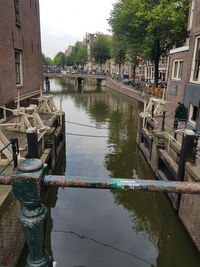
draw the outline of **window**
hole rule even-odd
[[[175,60],[173,63],[172,78],[172,79],[181,80],[183,68],[183,61],[181,60]]]
[[[189,119],[190,122],[192,123],[196,123],[196,122],[198,115],[198,106],[191,104],[190,104]]]
[[[16,85],[21,85],[23,84],[22,73],[22,58],[21,51],[15,50],[15,62],[16,78]]]
[[[183,67],[183,61],[179,61],[179,66],[178,75],[178,79],[181,79],[182,75]]]
[[[194,53],[194,55],[192,67],[191,80],[194,82],[198,82],[200,78],[199,72],[200,64],[200,39],[199,36],[196,40],[195,48]]]
[[[159,78],[161,82],[167,81],[166,80],[166,71],[162,70],[163,71],[159,71]]]
[[[166,65],[167,63],[167,56],[161,56],[160,63],[162,65]]]
[[[19,9],[19,0],[14,0],[15,12],[16,26],[20,27],[21,25],[21,21]]]

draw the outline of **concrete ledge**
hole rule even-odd
[[[191,177],[193,181],[200,182],[200,159],[197,159],[196,164],[197,165],[194,165],[190,163],[186,163],[186,166],[185,167],[187,172],[190,173],[190,177]]]
[[[171,158],[167,152],[168,151],[163,150],[159,150],[160,157],[163,161],[167,167],[171,172],[174,176],[175,177],[177,176],[178,170],[178,164]]]
[[[142,128],[141,132],[144,136],[144,137],[150,141],[152,140],[153,136],[151,133],[152,132],[149,132],[146,128]]]

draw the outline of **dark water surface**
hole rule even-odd
[[[112,190],[62,189],[52,190],[50,195],[51,217],[49,221],[49,233],[47,243],[48,249],[52,254],[59,267],[73,267],[77,266],[94,267],[144,267],[148,266],[171,267],[200,267],[200,256],[165,194],[159,193],[110,191]],[[54,97],[56,103],[59,108],[61,97],[63,102],[63,110],[66,114],[66,121],[89,125],[94,127],[88,127],[72,124],[66,122],[66,132],[73,134],[99,136],[95,137],[77,136],[67,134],[66,143],[66,158],[56,171],[56,174],[78,175],[90,177],[111,177],[149,179],[154,179],[155,177],[137,146],[136,141],[137,117],[141,108],[138,102],[105,88],[98,88],[91,86],[77,89],[76,86],[63,79],[51,79],[51,85],[52,91],[59,91]]]

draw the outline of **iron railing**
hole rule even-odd
[[[18,143],[18,139],[16,138],[12,138],[9,143],[2,148],[0,150],[0,154],[6,149],[10,147],[11,147],[12,153],[12,159],[3,167],[4,168],[0,170],[0,174],[1,174],[7,169],[9,165],[13,162],[14,168],[16,168],[18,164],[19,147]]]

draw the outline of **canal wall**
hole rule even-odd
[[[145,118],[145,126],[144,124],[144,120],[141,116],[139,119],[137,142],[147,161],[154,172],[157,178],[161,180],[172,181],[178,180],[178,174],[180,161],[181,147],[181,142],[174,139],[167,131],[163,131],[158,128],[157,124],[150,118]],[[193,195],[173,193],[167,193],[169,198],[178,215],[199,251],[200,251],[200,225],[199,227],[200,215],[199,207],[200,205],[200,195]],[[184,174],[182,181],[200,182],[200,159],[197,158],[196,165],[189,162],[186,162]]]
[[[37,143],[32,143],[32,148],[30,145],[28,139],[28,134],[11,131],[4,129],[1,130],[7,138],[18,138],[21,158],[30,158],[36,152],[37,157],[41,159],[43,163],[47,163],[50,169],[49,171],[51,174],[60,158],[62,151],[65,146],[65,114],[62,112],[57,113],[45,114],[40,113],[40,117],[45,126],[49,129],[36,137]],[[4,186],[0,186],[0,260],[0,266],[16,266],[22,251],[25,243],[19,220],[19,215],[21,212],[21,207],[18,201],[13,196],[12,190],[11,186]],[[26,99],[19,104],[22,106],[28,106],[31,104],[37,104],[37,98],[31,99]],[[13,165],[11,165],[3,172],[10,174],[13,172]],[[12,116],[8,115],[9,122],[13,120]],[[32,141],[34,136],[29,136]],[[38,134],[36,132],[32,134]]]
[[[139,91],[137,91],[130,87],[122,84],[122,83],[112,79],[108,77],[106,80],[106,81],[105,85],[111,89],[116,91],[127,96],[132,98],[141,102],[148,101],[149,97],[147,95],[143,94]]]
[[[177,179],[180,159],[181,147],[181,142],[174,140],[170,134],[166,131],[161,131],[161,123],[158,125],[155,121],[147,117],[144,128],[144,120],[140,116],[138,123],[137,142],[148,163],[154,172],[157,178],[161,180],[172,181]],[[168,196],[173,206],[197,248],[200,252],[200,209],[199,211],[200,203],[200,195],[194,195],[171,193],[167,193]],[[106,86],[122,94],[142,102],[149,102],[149,97],[138,92],[133,89],[123,85],[114,80],[107,78],[106,82]],[[200,159],[197,159],[196,165],[187,162],[185,168],[185,173],[183,181],[189,181],[200,182]],[[158,129],[159,125],[160,129]]]
[[[179,210],[178,212],[181,219],[186,228],[190,234],[194,242],[199,250],[200,250],[200,226],[199,221],[200,223],[200,213],[199,209],[200,205],[200,196],[198,195],[192,195],[190,196],[186,194],[182,194],[180,204]],[[195,166],[190,163],[186,163],[185,179],[183,180],[187,181],[200,182],[200,159],[197,159],[197,163]]]

